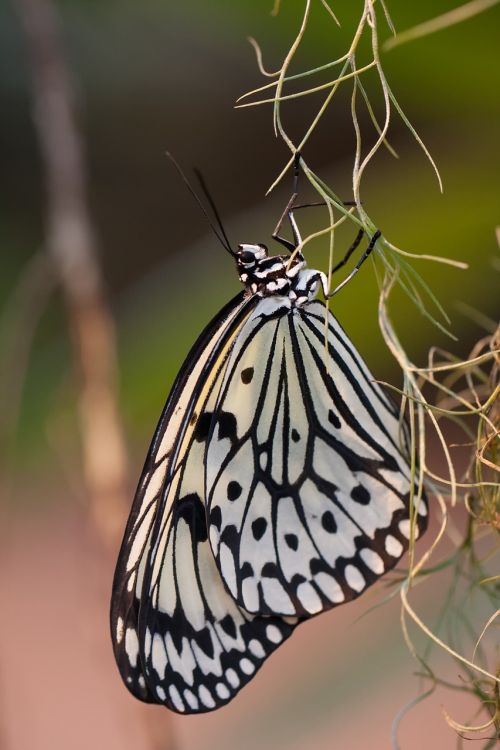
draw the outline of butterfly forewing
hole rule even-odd
[[[134,695],[144,701],[162,703],[175,711],[192,713],[208,711],[227,703],[252,677],[264,661],[291,633],[295,623],[277,618],[255,617],[240,609],[228,593],[216,567],[207,537],[204,495],[204,456],[213,410],[229,353],[241,326],[256,300],[244,299],[240,296],[224,310],[206,330],[190,353],[169,398],[154,437],[135,499],[115,575],[111,620],[116,659],[126,685]]]
[[[153,438],[134,500],[119,555],[114,578],[111,608],[111,630],[115,657],[123,679],[129,689],[136,697],[146,701],[157,701],[156,696],[151,693],[146,682],[141,659],[141,651],[138,628],[140,607],[143,600],[143,580],[149,554],[155,541],[153,531],[158,514],[168,500],[168,489],[178,456],[179,446],[193,413],[193,404],[198,397],[199,391],[214,372],[212,364],[224,342],[233,337],[240,324],[240,317],[245,317],[249,302],[241,293],[224,307],[198,338],[176,380],[169,396]]]
[[[242,328],[230,355],[213,420],[206,458],[206,491],[210,522],[210,540],[220,573],[237,604],[251,613],[300,616],[311,615],[354,598],[395,564],[408,546],[411,489],[410,468],[404,451],[398,412],[379,387],[333,315],[319,301],[292,308],[271,298],[260,301]],[[421,502],[416,535],[426,527],[426,499]]]

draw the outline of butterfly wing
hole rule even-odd
[[[236,602],[251,613],[297,616],[312,615],[356,597],[398,561],[407,548],[410,531],[410,469],[404,449],[397,410],[378,385],[334,316],[318,300],[296,308],[263,299],[243,326],[229,358],[209,438],[206,461],[206,489],[210,523],[210,540],[219,571]],[[416,536],[425,529],[427,507],[422,497],[415,529]]]
[[[145,682],[139,651],[138,624],[139,609],[142,597],[142,586],[144,571],[151,545],[153,524],[161,503],[178,442],[192,413],[194,393],[209,367],[209,361],[218,341],[245,304],[242,294],[238,294],[216,317],[204,330],[190,352],[174,383],[155,432],[145,463],[128,520],[115,571],[111,604],[111,631],[115,657],[124,682],[132,693],[138,698],[145,701],[155,701]]]
[[[111,629],[116,661],[125,684],[136,697],[144,701],[162,703],[176,711],[192,713],[210,710],[226,703],[251,678],[262,662],[292,631],[294,625],[275,618],[255,618],[240,610],[225,590],[208,543],[204,504],[204,483],[203,460],[211,415],[205,408],[210,398],[215,399],[228,354],[242,324],[256,301],[240,295],[227,305],[205,330],[192,349],[174,385],[154,436],[135,498],[119,556],[114,580],[111,613]]]

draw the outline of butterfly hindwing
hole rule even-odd
[[[236,602],[251,613],[302,616],[314,614],[356,597],[396,563],[408,547],[409,527],[410,467],[402,445],[404,439],[396,409],[379,387],[333,315],[317,300],[295,308],[265,298],[258,304],[242,328],[228,362],[215,413],[206,456],[206,489],[210,522],[210,540],[220,573]],[[416,535],[426,527],[426,502],[421,499]]]

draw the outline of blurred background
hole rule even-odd
[[[58,72],[49,47],[36,49],[37,7],[47,10],[46,0],[10,0],[0,6],[0,240],[2,272],[0,276],[1,519],[0,570],[0,747],[8,750],[86,748],[244,748],[389,748],[391,723],[400,708],[419,693],[418,670],[403,644],[396,600],[357,621],[381,597],[382,589],[305,625],[275,654],[238,698],[222,711],[195,718],[177,717],[161,709],[141,706],[124,689],[114,664],[108,632],[108,601],[117,548],[149,441],[174,376],[200,329],[239,288],[233,268],[164,152],[171,151],[188,172],[195,165],[204,173],[232,242],[267,242],[291,191],[288,180],[266,198],[266,190],[289,158],[287,150],[274,136],[270,106],[234,110],[236,97],[264,83],[246,36],[253,35],[261,44],[267,69],[278,68],[300,25],[304,3],[289,0],[274,19],[270,0],[160,2],[156,0],[66,0],[55,4],[78,117],[83,168],[74,169],[86,190],[54,203],[54,183],[65,185],[60,163],[51,175],[46,156],[70,147],[59,132],[46,132],[42,152],[34,124],[43,122],[43,111],[33,107],[44,63]],[[451,316],[456,342],[448,339],[421,316],[406,298],[397,294],[391,310],[401,339],[414,361],[422,364],[431,345],[443,346],[463,358],[484,332],[478,311],[494,320],[498,314],[498,125],[500,112],[498,50],[499,6],[462,24],[381,54],[385,73],[402,107],[436,159],[445,184],[442,195],[427,160],[396,114],[388,134],[400,160],[381,150],[362,180],[362,200],[369,215],[392,242],[410,251],[448,256],[469,263],[469,271],[413,261]],[[369,263],[334,303],[337,315],[377,376],[399,384],[398,373],[377,329],[377,283]],[[350,86],[343,91],[303,153],[308,163],[343,198],[349,200],[354,141],[349,110]],[[459,721],[469,720],[476,707],[458,692],[437,692],[403,720],[399,743],[404,750],[455,748],[457,738],[442,719],[441,704]],[[333,6],[343,26],[337,30],[316,2],[300,60],[302,68],[317,66],[345,53],[363,3],[340,0]],[[455,8],[449,0],[393,1],[388,4],[398,31]],[[320,99],[293,101],[282,109],[290,132],[301,135]],[[74,228],[75,247],[61,261],[56,234],[68,216],[93,228],[82,238]],[[429,622],[435,616],[441,581],[415,591],[415,605]],[[324,264],[326,241],[310,247],[309,264]],[[304,234],[318,227],[313,208],[300,216]],[[91,251],[90,268],[81,263],[77,242]],[[444,659],[442,667],[456,678],[460,667]],[[382,119],[382,97],[375,92],[372,103]],[[364,118],[368,148],[376,138]],[[56,279],[77,278],[72,290]],[[370,72],[363,83],[378,92]],[[381,39],[389,37],[380,14]]]

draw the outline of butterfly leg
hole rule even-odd
[[[326,295],[328,299],[332,297],[348,283],[358,271],[361,266],[369,256],[373,250],[378,239],[380,238],[381,234],[380,230],[377,230],[372,237],[366,250],[357,264],[354,268],[348,275],[333,291]],[[345,264],[349,257],[359,244],[363,235],[363,230],[360,230],[356,239],[343,260],[331,271],[333,272]]]
[[[346,264],[352,254],[358,247],[364,235],[364,230],[360,229],[354,241],[347,251],[343,259],[335,266],[331,270],[332,275],[342,267]]]
[[[272,234],[273,239],[286,247],[292,254],[302,241],[293,212],[295,202],[298,196],[298,182],[300,170],[300,153],[296,152],[294,159],[293,193]],[[293,237],[293,243],[279,234],[286,218],[288,218],[291,226]]]
[[[286,247],[292,253],[300,243],[301,239],[300,235],[293,213],[293,205],[298,195],[295,191],[291,197],[272,234],[273,239]],[[289,219],[292,229],[294,239],[294,243],[279,235],[279,233],[286,218]]]

